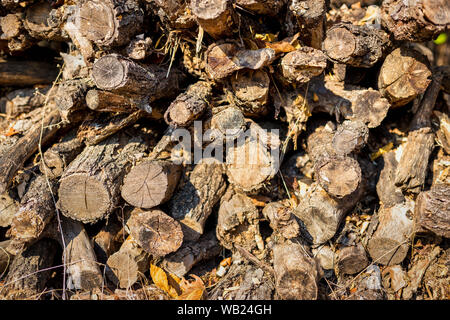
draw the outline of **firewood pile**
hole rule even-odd
[[[450,97],[450,49],[446,39],[450,21],[450,2],[445,0],[363,0],[359,1],[315,0],[0,0],[0,299],[246,299],[314,299],[335,300],[358,299],[450,299]]]

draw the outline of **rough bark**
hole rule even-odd
[[[146,148],[141,138],[139,137],[129,139],[119,135],[115,135],[96,145],[86,147],[81,154],[76,157],[70,164],[62,175],[58,192],[59,196],[59,206],[65,216],[87,223],[92,223],[104,218],[110,214],[118,202],[120,197],[120,185],[125,174],[137,157],[144,152]]]
[[[3,278],[12,262],[13,258],[13,255],[12,255],[5,249],[9,246],[10,240],[5,240],[7,241],[1,241],[0,244],[0,278]]]
[[[27,60],[23,61],[10,59],[8,60],[0,60],[0,86],[9,86],[20,87],[31,86],[39,84],[48,84],[53,82],[56,78],[58,74],[58,70],[55,64],[42,61],[33,61]]]
[[[295,216],[290,208],[286,206],[280,202],[273,202],[267,204],[262,211],[262,213],[270,223],[270,227],[275,231],[279,232],[284,238],[288,239],[297,238],[300,234],[300,228]]]
[[[26,29],[31,36],[36,39],[43,40],[54,40],[59,41],[66,40],[62,33],[64,33],[60,27],[62,22],[57,20],[57,15],[53,14],[56,10],[52,9],[51,3],[45,1],[43,2],[38,2],[34,4],[26,9],[26,13],[24,21],[24,25]]]
[[[324,34],[326,7],[326,0],[293,0],[291,3],[289,8],[294,14],[300,27],[301,39],[303,43],[309,46],[320,50],[322,46],[322,42]]]
[[[157,257],[162,257],[179,249],[183,242],[183,233],[180,223],[169,216],[162,211],[157,209],[153,209],[146,211],[139,209],[132,210],[131,216],[127,222],[132,237],[139,245],[143,249],[150,254]]]
[[[88,91],[85,97],[87,106],[92,110],[99,112],[107,112],[130,113],[134,112],[138,109],[145,109],[146,105],[148,109],[148,100],[146,97],[136,96],[125,96],[106,91],[93,89]]]
[[[376,188],[378,197],[382,205],[386,207],[391,207],[402,203],[405,198],[400,188],[396,187],[394,182],[395,180],[395,173],[398,167],[398,163],[395,157],[395,151],[391,151],[383,154],[382,167],[379,178],[377,182]]]
[[[325,54],[321,51],[310,47],[301,47],[301,48],[286,54],[281,60],[281,68],[283,76],[289,81],[300,84],[307,83],[313,77],[320,75],[327,66],[327,62]]]
[[[80,114],[84,113],[86,108],[85,97],[87,90],[89,86],[88,79],[75,79],[73,80],[67,80],[62,82],[58,87],[55,97],[55,103],[61,114],[61,118],[65,121],[71,122],[75,122],[81,117]]]
[[[18,208],[19,203],[13,198],[11,192],[6,191],[4,194],[0,195],[0,227],[9,227],[11,224],[14,216]]]
[[[159,7],[158,14],[161,20],[168,23],[172,27],[176,29],[187,29],[192,27],[195,23],[195,18],[192,13],[189,9],[189,2],[181,0],[154,0],[155,4]]]
[[[200,238],[204,230],[204,226],[214,207],[225,192],[226,184],[223,174],[223,168],[221,164],[204,162],[196,165],[187,178],[184,180],[169,203],[169,214],[181,223],[183,230],[185,241],[194,241]]]
[[[138,164],[131,169],[129,173],[125,176],[121,190],[121,194],[123,199],[133,206],[143,208],[152,208],[168,201],[171,197],[178,183],[181,172],[181,166],[165,160],[148,160]]]
[[[0,17],[0,30],[2,31],[1,38],[2,40],[7,41],[7,48],[10,53],[14,53],[21,52],[31,47],[35,43],[28,33],[24,27],[23,22],[24,18],[22,13],[10,13],[3,17]]]
[[[47,93],[51,98],[54,91],[50,92],[49,86],[44,88],[27,88],[15,90],[6,95],[7,101],[5,107],[5,112],[8,118],[14,118],[20,115],[20,114],[29,112],[37,108],[42,106],[45,102]]]
[[[192,0],[190,6],[190,8],[200,27],[207,33],[215,39],[218,39],[222,37],[231,35],[233,28],[233,16],[234,14],[231,1],[227,0]]]

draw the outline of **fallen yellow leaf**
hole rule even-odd
[[[150,275],[155,285],[162,290],[166,292],[169,296],[173,298],[177,298],[181,292],[181,288],[180,288],[179,284],[181,280],[176,276],[171,274],[167,274],[164,270],[155,265],[150,264]]]
[[[183,293],[177,297],[177,300],[201,300],[204,298],[205,286],[201,278],[195,275],[191,275],[191,277],[195,280],[191,282],[190,282],[184,279],[181,280],[180,285],[181,288]]]

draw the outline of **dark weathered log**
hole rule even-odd
[[[86,108],[85,98],[86,92],[89,86],[88,81],[90,79],[77,79],[73,80],[67,80],[62,82],[58,87],[55,97],[55,103],[57,107],[60,111],[62,119],[66,121],[73,122],[80,118],[79,114],[85,110]]]
[[[61,119],[59,111],[54,108],[49,108],[49,112],[42,121],[36,124],[28,131],[26,135],[20,138],[17,143],[8,150],[0,159],[0,194],[4,193],[9,186],[18,170],[22,167],[26,160],[31,157],[38,148],[40,141],[44,144],[55,135],[59,128],[58,124]]]
[[[143,66],[125,57],[115,54],[108,54],[95,61],[92,72],[92,77],[97,87],[103,90],[108,90],[124,94],[135,94],[144,96],[148,96],[149,102],[165,97],[170,97],[176,95],[179,90],[183,76],[180,72],[173,68],[169,71],[162,67],[154,65]]]
[[[119,250],[121,242],[123,242],[123,229],[122,225],[113,219],[109,219],[106,223],[101,229],[93,238],[93,248],[97,258],[97,261],[102,264],[106,264],[108,257],[112,255],[115,252]]]
[[[300,234],[300,228],[295,216],[290,208],[286,206],[280,202],[273,202],[266,205],[262,211],[263,215],[269,220],[270,226],[274,231],[278,231],[284,238],[289,239],[298,237]]]
[[[378,87],[383,95],[388,98],[392,105],[396,107],[405,105],[411,101],[417,96],[425,91],[429,84],[431,75],[430,66],[426,56],[411,48],[405,47],[401,47],[396,49],[387,56],[381,68],[378,78]]]
[[[252,12],[263,15],[274,16],[275,18],[280,11],[286,3],[286,0],[236,0],[235,2],[237,6],[249,11]]]
[[[394,36],[396,40],[405,40],[417,42],[422,42],[430,40],[446,29],[450,24],[450,16],[448,13],[450,10],[449,2],[444,0],[422,0],[414,1],[384,0],[381,8],[382,16],[382,22],[386,29],[390,31]]]
[[[291,52],[285,55],[281,60],[281,68],[283,76],[289,81],[302,84],[308,82],[312,77],[320,75],[327,66],[327,62],[325,54],[321,51],[310,47],[301,47],[300,49]]]
[[[414,227],[413,219],[414,207],[414,202],[406,198],[405,203],[397,204],[391,208],[381,207],[378,212],[378,224],[374,233],[368,242],[367,249],[374,263],[386,265],[392,265],[400,263],[404,260],[408,252]]]
[[[394,206],[403,202],[405,198],[400,188],[395,185],[395,173],[398,167],[398,163],[395,157],[395,151],[391,151],[383,154],[383,158],[382,167],[378,181],[376,186],[377,194],[382,205],[386,207],[390,207]]]
[[[39,294],[44,291],[46,283],[50,278],[52,272],[46,268],[52,267],[57,248],[57,244],[49,239],[42,239],[21,253],[15,256],[9,268],[8,274],[5,280],[5,285],[0,290],[0,295],[12,300],[21,299],[37,299]]]
[[[115,135],[96,145],[86,147],[81,154],[76,157],[67,168],[61,178],[58,192],[59,196],[59,206],[64,215],[79,221],[92,223],[109,215],[115,207],[120,197],[120,186],[124,175],[139,155],[142,155],[146,148],[141,138],[124,139],[120,139],[120,135]]]
[[[294,14],[300,27],[300,38],[306,45],[320,50],[322,48],[322,44],[324,33],[325,24],[326,2],[325,0],[293,0],[291,3],[289,8]]]
[[[341,248],[338,254],[337,260],[336,269],[337,274],[341,275],[348,274],[355,274],[360,272],[368,266],[369,262],[365,250],[361,244],[354,246],[349,246]]]
[[[223,176],[224,171],[222,164],[202,162],[197,164],[180,186],[175,194],[169,203],[169,214],[181,223],[183,230],[185,241],[195,241],[203,234],[205,222],[211,213],[213,208],[225,192],[226,184],[225,180]]]
[[[326,54],[332,61],[358,67],[370,68],[383,57],[385,53],[389,48],[390,44],[389,37],[384,31],[368,26],[360,26],[347,23],[339,23],[327,30],[326,36],[323,45]]]
[[[47,225],[55,215],[55,206],[53,194],[56,193],[56,183],[47,179],[44,175],[40,175],[32,181],[25,195],[21,200],[19,208],[12,221],[10,231],[11,242],[8,251],[15,255],[22,251],[27,246],[36,241],[41,235]]]
[[[415,229],[423,228],[443,237],[450,238],[450,201],[449,184],[436,184],[429,191],[421,192],[418,196],[416,200],[414,220],[415,220]]]
[[[121,288],[128,288],[139,280],[139,276],[144,274],[149,268],[150,255],[142,249],[134,239],[129,236],[124,242],[118,251],[108,257],[107,263],[106,274],[109,280]]]
[[[11,196],[10,192],[6,191],[4,194],[0,195],[0,227],[9,227],[11,224],[14,216],[18,208],[19,203]]]
[[[133,206],[143,208],[152,208],[168,201],[171,197],[178,183],[181,172],[181,166],[170,161],[160,160],[148,160],[140,163],[132,168],[129,173],[125,176],[121,190],[121,195],[127,202]]]
[[[176,127],[185,127],[190,125],[195,120],[202,115],[208,106],[208,103],[211,96],[212,87],[208,82],[200,81],[189,86],[186,91],[179,95],[170,105],[165,113],[164,117],[167,124]]]
[[[237,193],[230,187],[222,198],[218,214],[218,220],[216,229],[216,233],[221,245],[228,249],[234,249],[237,244],[250,252],[255,249],[264,250],[264,243],[261,236],[259,228],[259,223],[260,215],[257,208],[249,197],[241,193]]]
[[[187,274],[195,265],[204,260],[210,259],[219,255],[222,249],[218,242],[214,231],[211,231],[199,238],[199,240],[190,242],[184,242],[182,246],[175,252],[165,257],[162,261],[162,267],[169,272],[181,278]]]
[[[9,86],[20,87],[31,86],[39,84],[48,84],[53,82],[56,78],[58,74],[58,70],[55,64],[42,61],[33,61],[27,60],[23,61],[17,60],[0,60],[0,86]]]
[[[192,0],[190,6],[190,8],[198,23],[204,30],[207,33],[217,40],[222,37],[231,35],[233,30],[233,17],[234,13],[231,1],[227,0]]]
[[[350,121],[347,120],[338,126],[332,140],[332,145],[335,152],[339,155],[347,155],[352,153],[357,152],[367,143],[369,135],[369,131],[367,126],[363,122],[358,120]]]
[[[146,211],[140,209],[136,209],[131,212],[131,215],[127,222],[132,237],[139,245],[142,249],[156,257],[162,257],[179,249],[183,241],[183,233],[180,223],[169,216],[162,211],[157,209],[153,209]]]
[[[314,259],[309,257],[302,245],[295,243],[276,244],[273,249],[273,261],[276,283],[276,290],[281,299],[286,300],[313,300],[317,299],[318,293],[318,287],[319,275],[317,263]]]
[[[432,81],[420,103],[419,109],[415,115],[410,126],[410,131],[408,134],[408,139],[402,153],[395,175],[395,184],[403,190],[415,193],[418,193],[425,181],[428,165],[429,158],[434,146],[434,134],[431,126],[431,122],[430,118],[441,86],[442,74],[438,72],[433,77]]]
[[[131,38],[142,30],[143,26],[144,14],[142,10],[139,6],[139,2],[134,0],[127,0],[126,2],[118,0],[94,0],[92,1],[84,1],[81,5],[79,12],[80,28],[81,34],[89,40],[100,46],[110,47],[111,46],[120,46],[128,43]]]

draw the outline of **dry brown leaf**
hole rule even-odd
[[[191,277],[195,280],[191,282],[190,282],[184,279],[182,279],[180,283],[180,287],[183,293],[182,294],[178,296],[177,300],[202,300],[204,297],[205,290],[205,286],[201,278],[195,275],[191,275]]]
[[[164,270],[155,265],[150,264],[150,275],[155,285],[159,288],[167,293],[170,297],[174,298],[178,298],[181,291],[179,284],[181,280],[176,276],[171,274],[167,274]]]

